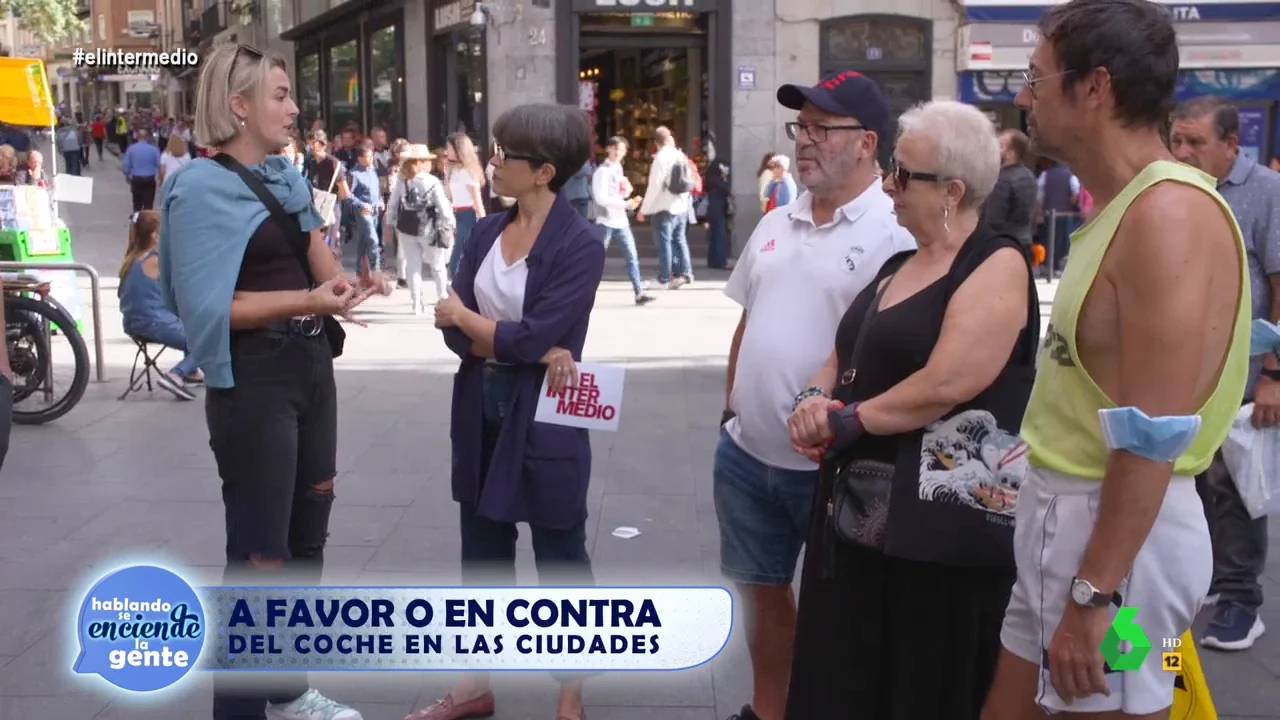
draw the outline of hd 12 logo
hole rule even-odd
[[[80,674],[97,674],[116,687],[137,692],[150,692],[169,687],[181,679],[194,667],[203,646],[205,623],[204,611],[194,589],[183,579],[167,569],[151,566],[131,566],[116,571],[100,579],[84,598],[77,621],[80,652],[73,669]]]

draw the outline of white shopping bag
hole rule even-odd
[[[1254,406],[1251,402],[1241,408],[1229,433],[1221,448],[1222,457],[1229,473],[1251,517],[1256,519],[1280,511],[1280,428],[1275,427],[1259,429],[1254,427],[1251,420]]]

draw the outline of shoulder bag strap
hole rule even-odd
[[[883,297],[896,275],[898,268],[895,268],[883,281],[874,295],[860,326],[850,358],[850,368],[856,372],[864,347],[864,342],[873,318],[877,313]]]
[[[302,232],[300,225],[296,218],[287,213],[277,198],[270,192],[262,181],[234,158],[224,153],[220,153],[211,158],[225,169],[235,172],[267,208],[270,214],[280,225],[285,232],[291,231],[294,239],[291,243],[295,255],[302,267],[309,285],[314,286],[315,282],[307,254],[307,234]]]

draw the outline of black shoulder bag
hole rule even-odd
[[[295,255],[301,266],[309,286],[313,288],[317,286],[308,257],[309,236],[303,232],[297,219],[287,213],[277,198],[268,190],[263,182],[234,158],[224,153],[220,153],[211,158],[223,167],[236,173],[266,207],[271,215],[292,238],[291,245]],[[322,319],[326,338],[334,358],[340,357],[344,349],[346,333],[336,319],[326,314]]]
[[[837,467],[833,481],[832,499],[828,506],[828,518],[836,535],[844,542],[873,549],[882,549],[888,524],[889,506],[895,468],[891,463],[864,459],[851,461]],[[858,332],[850,360],[850,367],[843,372],[839,382],[846,387],[852,386],[864,347],[866,335],[883,297],[896,274],[896,270],[889,274],[873,297]]]

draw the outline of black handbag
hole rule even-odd
[[[833,480],[832,497],[828,507],[829,521],[835,534],[846,543],[873,549],[882,549],[887,531],[891,492],[896,468],[893,464],[880,461],[854,459],[837,467]],[[840,383],[847,387],[852,385],[868,329],[897,270],[884,281],[873,297],[858,332],[851,357],[850,367],[841,375]]]
[[[293,231],[291,246],[302,268],[308,283],[312,288],[317,286],[308,257],[309,235],[302,231],[297,218],[288,214],[275,196],[268,190],[263,182],[234,158],[224,153],[220,153],[211,158],[223,167],[236,173],[266,207],[271,215],[284,229]],[[325,335],[334,359],[341,356],[344,350],[346,334],[336,318],[325,314],[322,318]]]

